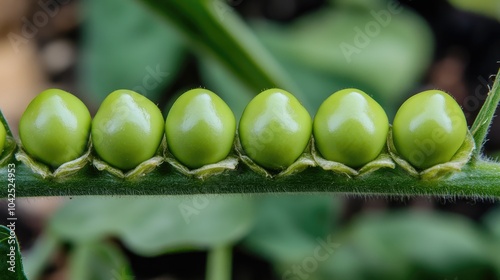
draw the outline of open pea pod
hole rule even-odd
[[[474,139],[471,133],[467,131],[466,137],[462,145],[452,158],[450,161],[430,167],[424,170],[419,171],[399,155],[394,145],[392,129],[389,132],[387,143],[388,145],[390,154],[396,163],[403,169],[413,176],[418,177],[424,180],[436,180],[451,175],[452,173],[461,171],[464,166],[468,163],[472,156],[475,146]]]
[[[235,142],[235,150],[238,154],[239,158],[249,169],[258,174],[262,176],[270,178],[278,177],[282,177],[289,176],[301,172],[307,168],[316,166],[316,164],[310,152],[311,141],[308,145],[304,151],[297,160],[296,160],[289,166],[285,169],[280,171],[271,171],[261,166],[249,157],[246,153],[241,144],[240,137],[237,136]]]
[[[62,178],[42,179],[26,165],[18,162],[11,158],[9,162],[15,165],[14,169],[5,167],[0,168],[0,175],[6,177],[15,172],[17,187],[16,196],[85,195],[159,195],[216,193],[256,193],[279,192],[317,192],[394,195],[433,195],[446,196],[453,195],[477,197],[500,197],[500,163],[474,157],[459,170],[448,176],[433,180],[423,180],[410,174],[402,168],[390,169],[380,169],[369,174],[352,178],[325,171],[317,167],[306,168],[300,172],[283,176],[263,176],[246,165],[241,165],[235,170],[203,180],[195,179],[178,172],[166,164],[162,164],[149,173],[134,180],[128,180],[114,176],[106,172],[101,172],[89,165],[73,175]],[[474,141],[482,143],[485,135],[479,132],[484,131],[486,121],[490,120],[498,103],[500,92],[497,80],[479,117],[479,124],[472,127]],[[0,188],[0,196],[7,197],[8,188]],[[306,149],[304,157],[314,164],[313,160]],[[244,157],[239,157],[243,161]]]
[[[342,163],[328,160],[322,157],[320,153],[316,149],[314,141],[312,141],[311,152],[313,158],[317,165],[326,170],[336,172],[334,173],[344,174],[349,177],[354,176],[366,175],[371,173],[379,169],[383,168],[387,168],[394,169],[395,165],[393,161],[387,151],[387,149],[385,149],[373,160],[367,163],[360,168],[356,169],[350,167]]]
[[[180,162],[165,148],[164,153],[165,161],[169,163],[176,171],[186,176],[196,178],[202,180],[215,175],[218,175],[226,171],[236,169],[239,162],[238,159],[235,155],[230,155],[223,160],[216,163],[210,164],[205,165],[199,168],[191,169],[184,165]]]
[[[142,162],[133,169],[128,171],[124,171],[118,168],[112,166],[106,162],[96,157],[92,157],[92,163],[95,168],[100,171],[106,172],[117,178],[123,179],[132,180],[142,177],[153,171],[165,161],[162,155],[165,148],[166,150],[166,143],[164,139],[163,139],[157,151],[155,156],[149,159]]]
[[[472,156],[475,145],[474,138],[468,129],[465,116],[459,105],[451,95],[439,90],[427,90],[412,96],[401,105],[394,119],[392,128],[387,138],[387,144],[392,157],[404,169],[413,176],[417,176],[425,180],[438,179],[460,170],[468,163]]]
[[[363,176],[352,178],[325,171],[317,167],[312,167],[315,163],[307,150],[303,155],[308,161],[309,168],[284,176],[263,176],[248,166],[242,165],[232,171],[202,180],[195,179],[178,172],[166,164],[162,164],[135,180],[128,180],[102,172],[89,165],[74,174],[60,178],[42,178],[27,165],[10,157],[7,161],[7,166],[0,167],[0,175],[5,178],[16,177],[16,196],[87,195],[161,195],[214,193],[218,194],[233,193],[301,192],[322,192],[360,194],[401,195],[422,195],[486,197],[500,197],[500,163],[482,158],[479,152],[486,136],[487,129],[500,99],[500,79],[497,78],[471,130],[476,147],[471,160],[462,160],[461,170],[444,177],[440,176],[443,172],[428,172],[435,180],[426,180],[413,176],[402,168],[390,169],[384,168]],[[7,197],[12,188],[0,188],[0,197]],[[466,151],[471,151],[469,143],[471,139],[469,134]],[[242,161],[245,157],[239,156]],[[8,125],[5,131],[9,131]]]
[[[16,160],[20,161],[31,169],[33,173],[34,173],[45,179],[46,178],[63,178],[67,176],[70,176],[76,173],[86,166],[91,160],[91,151],[92,145],[90,140],[85,153],[77,159],[65,163],[60,166],[54,170],[47,165],[43,163],[38,161],[30,156],[23,148],[21,144],[19,144],[19,149],[15,156]]]

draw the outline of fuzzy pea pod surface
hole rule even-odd
[[[13,148],[18,150],[16,155],[4,153],[3,163],[0,161],[0,175],[6,177],[16,172],[16,197],[50,196],[105,195],[167,195],[190,194],[224,194],[287,193],[291,192],[304,193],[319,192],[358,195],[381,195],[409,197],[413,195],[436,196],[445,198],[466,197],[477,199],[500,199],[500,163],[484,157],[480,152],[486,137],[486,133],[500,101],[500,79],[497,79],[491,89],[481,110],[470,131],[476,145],[475,155],[463,166],[444,177],[439,176],[438,179],[424,179],[419,176],[414,176],[399,165],[394,169],[383,168],[355,178],[326,171],[319,167],[310,167],[299,172],[284,176],[267,178],[247,165],[240,165],[226,173],[199,180],[190,175],[175,171],[167,164],[160,164],[148,173],[131,180],[110,174],[97,168],[84,168],[62,180],[46,179],[40,178],[30,164],[18,159],[20,151],[13,140]],[[0,119],[5,126],[8,136],[7,140],[13,137],[5,119],[0,111]],[[0,196],[6,198],[9,194],[9,188],[0,188]],[[389,151],[397,151],[391,147]],[[302,155],[308,157],[307,152]]]

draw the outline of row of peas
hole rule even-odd
[[[19,126],[20,140],[25,151],[33,158],[54,168],[79,157],[85,152],[90,134],[95,152],[99,157],[110,165],[122,170],[129,170],[155,155],[165,134],[168,149],[179,162],[192,169],[221,161],[231,153],[237,129],[234,114],[224,101],[213,92],[200,88],[185,92],[175,102],[169,112],[165,121],[159,108],[147,98],[131,90],[118,90],[108,95],[101,105],[93,119],[84,103],[70,93],[57,89],[48,89],[37,96],[22,115]],[[293,95],[281,89],[268,89],[257,95],[245,108],[238,127],[239,140],[244,151],[258,165],[271,170],[281,170],[291,165],[305,150],[313,133],[317,150],[325,159],[342,163],[353,168],[358,168],[375,159],[385,147],[389,128],[388,118],[382,107],[367,94],[357,89],[348,88],[334,93],[323,102],[313,120],[307,111]],[[424,169],[450,160],[465,140],[467,129],[465,117],[460,107],[452,97],[440,90],[428,90],[415,95],[407,100],[398,110],[393,123],[393,140],[398,153],[416,168]],[[5,140],[5,128],[0,126],[0,152]]]

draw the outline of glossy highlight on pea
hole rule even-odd
[[[408,99],[399,109],[395,117],[393,127],[393,141],[398,153],[406,160],[419,169],[425,169],[441,163],[449,162],[464,142],[467,131],[467,125],[465,117],[462,110],[455,100],[445,92],[438,90],[428,90],[415,95]]]
[[[175,102],[169,112],[165,124],[165,129],[168,149],[181,163],[192,169],[201,167],[208,164],[216,163],[226,158],[232,149],[236,130],[236,121],[233,113],[227,104],[218,96],[209,90],[199,88],[190,90],[181,95]]]
[[[239,125],[239,135],[242,147],[247,155],[258,164],[266,168],[274,170],[281,170],[286,168],[296,161],[304,151],[310,139],[312,130],[312,120],[308,112],[292,94],[281,89],[274,88],[262,92],[252,99],[243,112]]]
[[[314,119],[313,130],[316,148],[325,159],[342,163],[353,168],[358,168],[375,159],[380,154],[386,143],[386,139],[389,127],[388,118],[383,108],[373,99],[361,90],[348,88],[336,92],[329,97],[321,104]]]
[[[20,137],[23,147],[28,154],[34,158],[54,168],[79,157],[83,154],[87,146],[91,123],[91,116],[85,104],[73,95],[65,91],[58,89],[48,89],[36,96],[30,103],[20,119],[19,128]]]
[[[161,142],[164,131],[164,120],[161,112],[155,104],[145,97],[131,90],[117,90],[108,95],[102,103],[95,116],[92,123],[92,137],[94,148],[99,157],[111,165],[122,170],[129,170],[134,168],[142,162],[151,158],[154,156]]]

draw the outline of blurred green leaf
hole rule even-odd
[[[495,258],[494,259],[496,266],[497,274],[497,278],[500,279],[500,256],[498,256],[498,252],[500,252],[500,209],[498,206],[497,208],[489,212],[484,219],[484,222],[487,228],[492,235],[492,245],[493,249],[492,250],[497,253]]]
[[[197,196],[158,197],[86,198],[78,198],[64,206],[55,216],[50,223],[51,230],[65,239],[75,242],[83,242],[102,239],[108,236],[115,236],[119,238],[132,250],[138,254],[149,256],[159,255],[168,251],[187,249],[203,249],[239,240],[249,231],[253,223],[254,216],[252,199],[236,196],[219,196],[199,195]]]
[[[363,10],[380,9],[385,3],[386,5],[387,0],[330,0],[330,2],[335,8],[339,7],[343,9],[347,8],[350,9],[359,10]]]
[[[498,253],[493,251],[486,235],[480,231],[471,223],[463,218],[449,214],[401,212],[388,214],[367,215],[359,219],[342,234],[341,245],[336,253],[321,267],[329,278],[338,277],[342,278],[355,272],[360,277],[348,279],[453,279],[457,277],[461,279],[490,279],[494,272],[494,259]]]
[[[204,56],[206,57],[200,56],[200,73],[207,88],[215,92],[227,103],[234,113],[237,120],[239,120],[246,106],[256,94],[247,86],[238,79],[226,68],[222,64],[210,57]]]
[[[490,230],[500,243],[500,208],[497,207],[497,208],[491,211],[484,219],[485,223],[489,230]]]
[[[18,242],[14,232],[5,226],[0,224],[0,263],[1,279],[6,280],[27,280],[23,270],[22,256],[21,255]]]
[[[83,35],[83,45],[84,49],[82,62],[83,66],[83,87],[88,90],[88,94],[92,94],[98,104],[112,91],[122,88],[135,90],[153,100],[158,100],[158,96],[167,85],[174,81],[185,57],[185,48],[176,32],[168,25],[164,24],[159,18],[153,16],[134,0],[111,0],[107,1],[91,0],[82,3],[86,9],[86,18]]]
[[[481,14],[500,20],[500,2],[497,0],[478,0],[474,1],[460,0],[452,0],[449,2],[458,8]]]
[[[312,114],[317,111],[317,107],[330,95],[335,91],[344,88],[352,86],[353,81],[349,81],[345,79],[334,77],[324,72],[299,63],[292,58],[274,52],[273,55],[276,59],[287,71],[289,75],[296,83],[303,93],[307,94],[305,106],[308,111]],[[256,95],[230,72],[219,63],[210,57],[200,57],[200,72],[206,86],[217,93],[220,97],[224,99],[234,112],[237,119],[240,118],[246,106],[251,100]],[[304,103],[302,99],[298,101]]]
[[[292,263],[303,258],[312,252],[318,246],[317,239],[323,239],[332,232],[336,220],[340,213],[341,201],[330,196],[318,195],[282,195],[278,196],[270,195],[264,195],[259,197],[257,207],[257,216],[256,225],[244,240],[243,245],[248,249],[278,264],[285,263]]]
[[[218,0],[184,1],[164,1],[142,0],[167,19],[183,34],[189,46],[201,56],[206,56],[210,55],[217,59],[256,94],[267,88],[278,87],[292,92],[301,100],[307,104],[305,97],[268,52],[260,43],[255,36],[242,20],[222,1]]]
[[[276,58],[280,63],[288,72],[290,76],[299,86],[301,90],[307,94],[308,103],[306,105],[308,110],[313,117],[323,101],[336,91],[344,88],[355,87],[363,88],[367,92],[373,92],[367,85],[361,84],[355,80],[351,80],[347,77],[335,76],[319,69],[303,63],[294,58],[288,56],[274,50],[274,54]]]
[[[335,9],[323,9],[300,19],[290,25],[284,26],[269,23],[257,22],[253,25],[257,35],[272,52],[296,61],[297,66],[324,72],[335,80],[342,80],[353,81],[352,86],[359,87],[375,97],[387,111],[389,115],[393,115],[405,95],[417,82],[428,65],[432,57],[433,42],[430,30],[425,21],[409,10],[403,10],[396,13],[390,12],[385,5],[378,9],[352,9],[341,6]],[[315,95],[317,90],[313,87],[308,90],[308,95]],[[317,108],[322,98],[317,98],[313,107]]]
[[[77,245],[70,259],[70,275],[69,279],[76,280],[130,280],[134,279],[130,267],[125,258],[119,250],[110,244],[103,242],[96,243],[81,243]]]
[[[44,269],[47,264],[51,259],[56,252],[56,251],[60,246],[60,240],[53,234],[49,232],[46,232],[38,236],[35,244],[30,248],[29,253],[26,257],[24,261],[24,266],[26,274],[30,279],[39,279]]]
[[[384,248],[385,244],[381,244],[371,243],[371,247],[365,248],[358,244],[348,244],[340,243],[339,248],[325,261],[318,264],[320,267],[315,275],[320,275],[321,279],[342,279],[363,280],[408,279],[408,274],[410,269],[409,264],[406,260]]]

